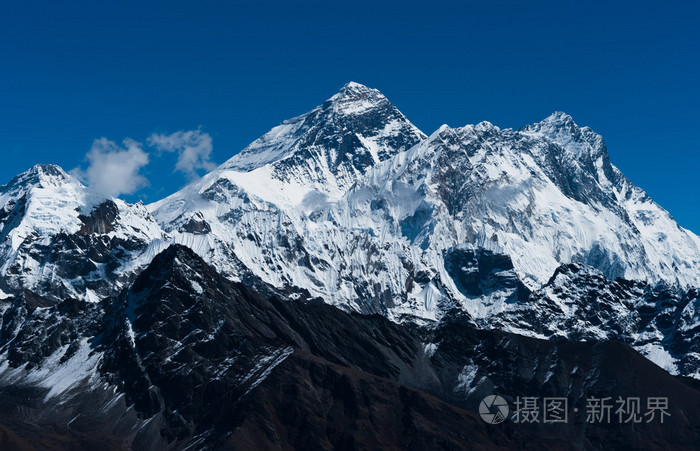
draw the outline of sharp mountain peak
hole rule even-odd
[[[60,166],[53,164],[37,164],[26,171],[14,177],[10,182],[3,186],[0,186],[0,192],[5,192],[15,187],[24,187],[32,185],[51,186],[55,186],[72,183],[80,186],[80,182],[74,177],[63,170]]]
[[[371,88],[359,83],[353,82],[349,82],[341,87],[335,94],[324,103],[362,102],[363,101],[376,102],[389,101],[379,90]]]

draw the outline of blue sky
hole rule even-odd
[[[700,32],[697,26],[700,8],[691,3],[627,2],[263,2],[41,2],[26,1],[3,5],[0,17],[0,184],[38,162],[59,164],[68,170],[87,166],[86,155],[114,142],[127,151],[126,138],[142,143],[149,163],[142,168],[141,190],[125,198],[154,201],[182,187],[192,175],[224,161],[282,120],[301,114],[331,96],[344,83],[353,80],[380,90],[427,134],[446,123],[454,127],[486,120],[504,128],[536,122],[558,109],[570,113],[580,125],[588,125],[605,137],[614,164],[674,215],[682,225],[700,233],[698,169],[700,165],[700,57]],[[177,131],[211,135],[212,152],[193,166],[175,171],[179,153],[164,140]]]

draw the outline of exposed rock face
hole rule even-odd
[[[115,223],[118,218],[119,212],[117,205],[113,201],[108,200],[93,208],[88,217],[80,214],[78,218],[83,224],[78,233],[87,235],[94,234],[107,234],[115,230]]]
[[[520,280],[515,272],[511,259],[507,256],[480,249],[478,250],[454,248],[447,252],[445,256],[445,267],[455,284],[458,290],[466,296],[473,297],[488,296],[495,292],[503,291],[510,292],[508,300],[513,301],[523,301],[527,300],[531,292]]]

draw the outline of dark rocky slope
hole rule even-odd
[[[76,384],[56,397],[47,396],[48,389],[29,377],[1,382],[0,442],[12,447],[134,449],[333,449],[507,449],[520,448],[559,449],[694,449],[700,438],[700,392],[697,387],[672,376],[620,342],[578,343],[540,340],[497,331],[478,330],[466,315],[452,311],[435,330],[393,323],[382,317],[346,313],[327,305],[285,299],[280,295],[264,296],[242,284],[229,282],[185,246],[173,246],[159,255],[116,300],[99,305],[74,302],[46,307],[27,296],[10,301],[21,316],[23,338],[6,341],[17,357],[10,365],[42,368],[54,348],[89,340],[91,355],[99,357],[94,373],[75,373]],[[567,396],[570,410],[569,424],[485,424],[476,413],[480,399],[493,392],[504,396],[512,407],[517,396]],[[585,423],[586,397],[668,396],[670,417],[663,423],[598,425]],[[3,325],[12,318],[6,309]]]

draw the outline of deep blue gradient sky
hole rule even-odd
[[[231,3],[198,1],[136,2],[5,2],[0,12],[0,185],[37,162],[56,163],[68,170],[80,165],[96,137],[119,141],[127,137],[143,142],[153,133],[201,128],[213,136],[213,160],[220,164],[277,123],[313,108],[350,79],[379,89],[428,135],[443,123],[458,126],[486,120],[506,129],[536,122],[558,109],[570,113],[580,125],[589,125],[606,139],[613,163],[674,215],[681,225],[700,233],[698,169],[700,165],[700,8],[687,1],[665,6],[658,2],[405,2],[261,2]],[[186,184],[185,176],[174,172],[174,154],[154,155],[144,171],[151,185],[128,199],[156,200]]]

